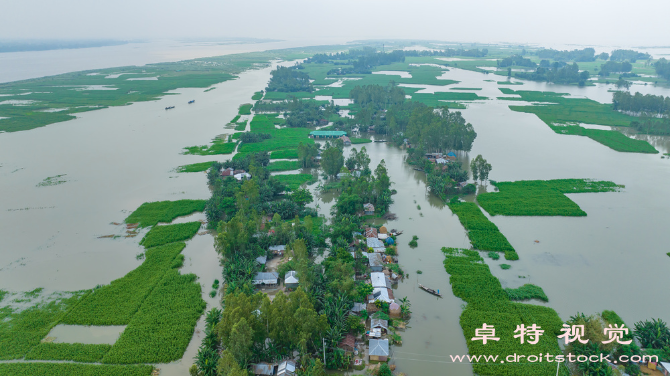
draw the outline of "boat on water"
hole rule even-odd
[[[190,104],[191,104],[195,102],[195,100],[191,100],[187,103]]]
[[[438,297],[442,297],[442,294],[438,291],[440,290],[435,290],[422,285],[422,284],[419,283],[419,287],[425,291],[431,294],[438,296]]]
[[[176,107],[174,106],[169,106],[164,108],[166,109],[164,110],[168,110],[173,109]]]

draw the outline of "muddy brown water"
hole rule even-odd
[[[121,277],[141,263],[134,256],[142,251],[137,238],[97,239],[107,234],[123,234],[126,227],[114,225],[145,201],[209,198],[205,173],[177,174],[171,170],[180,165],[211,160],[226,160],[229,156],[180,156],[183,146],[206,144],[213,136],[231,131],[223,127],[236,114],[237,106],[266,84],[270,69],[246,72],[236,80],[218,84],[216,90],[184,89],[157,101],[84,113],[75,120],[20,133],[0,134],[0,204],[2,251],[0,255],[0,287],[15,291],[28,291],[38,287],[68,291],[90,288]],[[670,182],[670,160],[651,155],[616,152],[585,137],[557,135],[534,115],[509,111],[509,102],[493,100],[469,104],[463,114],[479,134],[470,153],[458,156],[467,165],[468,159],[481,153],[493,166],[490,178],[501,181],[525,179],[585,178],[611,180],[627,186],[621,193],[574,194],[569,197],[588,213],[588,217],[492,217],[522,258],[505,271],[487,259],[505,287],[515,287],[528,282],[540,285],[563,320],[578,312],[593,313],[612,308],[629,324],[656,316],[669,321],[670,296],[665,279],[670,260],[665,254],[670,237],[667,228],[670,200],[664,199]],[[426,192],[425,176],[404,162],[405,151],[386,143],[365,144],[374,166],[383,158],[398,194],[390,210],[399,217],[386,225],[405,231],[398,239],[400,262],[409,277],[399,284],[394,295],[411,299],[413,315],[408,329],[402,333],[403,345],[393,348],[393,361],[400,371],[415,375],[439,374],[472,375],[471,365],[450,363],[448,356],[468,353],[459,323],[462,301],[452,295],[440,247],[469,247],[468,239],[456,216],[438,199]],[[197,273],[203,286],[203,297],[211,308],[220,297],[209,298],[210,285],[221,272],[210,235],[199,235],[187,243],[183,273]],[[489,75],[453,69],[443,77],[459,80],[463,87],[483,87],[477,94],[491,98],[502,95]],[[162,375],[185,375],[200,344],[204,325],[201,319],[183,360],[159,366]],[[67,181],[57,186],[36,187],[44,178],[64,174]],[[320,211],[326,213],[334,202],[333,193],[318,195]],[[418,289],[418,282],[442,291],[444,298],[440,300]],[[654,144],[667,153],[668,138],[654,137]],[[605,96],[606,87],[595,93],[574,91],[588,97]],[[413,235],[419,236],[419,246],[412,250],[407,244]],[[530,83],[512,89],[538,90],[537,84]],[[562,92],[579,88],[555,85],[552,90]],[[167,105],[177,105],[175,110],[165,112]],[[179,221],[201,219],[200,214]],[[196,99],[194,106],[185,104],[189,99]]]

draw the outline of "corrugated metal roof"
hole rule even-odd
[[[291,284],[295,283],[299,283],[299,281],[297,277],[297,272],[295,271],[288,271],[285,276],[285,283],[287,284],[291,283]]]
[[[388,329],[388,322],[387,320],[377,319],[371,319],[371,328],[381,328]]]
[[[383,339],[379,340],[375,339],[370,339],[369,344],[369,355],[374,356],[389,356],[389,346],[388,339]]]
[[[386,284],[386,278],[384,274],[380,272],[374,272],[370,274],[371,278],[371,283],[373,287],[387,287]]]
[[[373,248],[385,248],[385,246],[383,242],[377,238],[373,238],[369,237],[371,238],[367,238],[367,246]]]
[[[339,137],[344,136],[348,133],[347,132],[341,131],[314,131],[310,132],[311,137],[312,136],[326,136]]]
[[[266,363],[259,363],[252,366],[254,374],[257,375],[270,376],[274,374],[274,366]]]

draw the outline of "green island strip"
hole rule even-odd
[[[477,204],[469,202],[462,202],[457,201],[447,203],[452,212],[458,216],[459,220],[466,230],[469,238],[474,248],[483,251],[488,251],[503,252],[506,260],[518,260],[519,258],[515,250],[504,235],[499,231],[498,227],[487,218],[481,211]]]
[[[253,106],[253,104],[243,104],[239,106],[238,113],[240,115],[251,115],[251,110]]]
[[[508,106],[513,111],[535,114],[555,132],[560,134],[586,136],[614,150],[621,152],[652,153],[659,153],[656,149],[646,141],[634,139],[614,130],[588,129],[575,124],[580,123],[627,127],[638,118],[613,110],[611,105],[600,103],[590,99],[582,98],[570,98],[564,93],[529,91],[516,91],[506,88],[498,88],[503,94],[519,94],[519,98],[501,97],[497,99],[515,101],[540,102],[544,104],[528,106]]]
[[[180,242],[146,250],[144,262],[138,267],[127,274],[123,277],[113,281],[108,285],[95,289],[78,304],[61,322],[65,324],[76,325],[126,325],[137,312],[144,301],[163,277],[167,270],[171,268],[175,259],[185,247],[185,243]]]
[[[491,182],[498,188],[499,192],[492,192],[482,193],[477,196],[477,203],[491,215],[520,216],[584,216],[588,215],[575,203],[564,194],[573,193],[606,192],[616,192],[625,187],[609,181],[596,181],[585,179],[557,179],[553,180],[534,180],[510,182]]]
[[[112,346],[107,344],[92,344],[70,343],[42,343],[32,348],[25,358],[27,360],[69,360],[79,362],[88,363],[101,362],[106,353],[110,350]]]
[[[230,154],[234,152],[237,145],[237,142],[228,142],[224,139],[218,138],[214,138],[211,146],[204,145],[200,146],[196,146],[186,147],[183,149],[185,150],[183,154],[188,155],[203,155],[201,156],[211,155]]]
[[[246,130],[247,122],[245,121],[241,121],[243,122],[237,122],[234,128],[234,130],[239,131],[244,131]]]
[[[125,223],[139,223],[139,227],[146,227],[153,226],[160,222],[169,223],[178,217],[187,215],[197,212],[204,211],[206,200],[194,200],[184,199],[186,200],[148,202],[143,204],[125,219]]]
[[[239,73],[251,69],[268,66],[270,60],[281,59],[288,61],[312,56],[316,52],[339,51],[346,47],[335,45],[327,46],[305,47],[236,54],[172,62],[81,71],[39,78],[0,84],[0,94],[12,96],[21,94],[21,101],[29,101],[20,105],[6,104],[0,105],[0,117],[7,118],[0,121],[0,131],[8,132],[23,131],[73,119],[77,113],[95,110],[112,106],[121,106],[144,101],[152,101],[167,95],[174,95],[179,110],[180,102],[186,105],[189,98],[183,98],[167,92],[181,88],[209,88],[213,85],[236,78]],[[159,107],[156,111],[165,111]]]
[[[175,170],[179,173],[185,173],[200,172],[207,171],[211,166],[214,161],[210,161],[206,162],[202,162],[180,166]]]
[[[523,83],[522,82],[514,81],[515,82],[507,81],[497,81],[497,84],[500,85],[523,85]]]
[[[4,376],[52,376],[57,375],[80,376],[150,376],[154,369],[152,365],[97,365],[83,364],[61,363],[44,363],[32,362],[30,363],[4,363],[0,364],[0,373]]]
[[[262,91],[257,91],[252,95],[251,99],[255,101],[261,100],[263,97],[264,92]]]
[[[139,244],[144,246],[145,248],[149,248],[159,246],[192,238],[197,232],[201,226],[201,222],[194,221],[185,223],[159,226],[154,226],[142,239]]]
[[[299,188],[303,184],[307,183],[312,184],[316,182],[313,175],[309,174],[286,174],[282,175],[274,175],[275,178],[287,186],[287,189],[291,190],[295,190]]]
[[[241,115],[237,115],[229,122],[232,124],[237,123],[241,117]]]
[[[531,284],[524,284],[523,286],[514,289],[510,288],[505,288],[505,291],[508,295],[510,300],[518,301],[523,300],[538,299],[548,303],[549,300],[541,287]]]
[[[453,87],[449,89],[452,90],[471,90],[475,91],[482,90],[482,88],[478,88],[460,87]]]
[[[287,171],[292,170],[296,170],[300,168],[300,162],[296,160],[297,161],[277,161],[269,163],[266,169],[270,172]]]
[[[89,292],[85,291],[78,291],[65,298],[58,298],[45,302],[36,304],[24,310],[15,309],[10,306],[0,307],[0,360],[22,359],[33,347],[39,345],[41,340],[49,333],[52,328],[60,322],[67,312],[77,305]],[[30,294],[26,292],[22,300],[30,300]],[[7,373],[0,372],[3,376]]]
[[[416,93],[410,94],[412,97],[411,101],[417,101],[432,107],[443,106],[446,101],[456,101],[454,100],[462,101],[485,100],[489,98],[480,96],[475,93],[465,92],[437,92],[435,93]],[[406,91],[409,95],[410,91],[405,88]]]
[[[359,144],[370,143],[373,141],[370,139],[366,138],[362,138],[350,137],[350,140],[352,144]]]
[[[508,294],[502,287],[499,280],[492,275],[489,268],[477,251],[451,248],[441,248],[446,257],[444,263],[454,295],[464,300],[467,304],[460,317],[460,322],[468,348],[468,353],[474,356],[496,354],[503,360],[509,355],[538,355],[539,353],[557,355],[563,354],[555,338],[560,334],[563,322],[553,309],[542,306],[512,302]],[[553,363],[540,362],[532,363],[522,361],[520,362],[490,363],[484,362],[472,364],[474,373],[480,375],[509,375],[522,376],[555,375],[557,366]],[[544,332],[537,344],[522,343],[513,336],[517,326],[522,324],[529,326],[536,323]],[[484,323],[494,326],[496,335],[500,340],[487,342],[471,340],[476,336],[475,330],[482,328]],[[567,369],[561,368],[560,376],[568,376]]]

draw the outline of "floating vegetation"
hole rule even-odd
[[[209,92],[217,88],[215,87],[211,87],[203,91],[205,92]]]
[[[604,192],[616,192],[625,187],[609,181],[596,181],[584,179],[557,179],[555,180],[534,180],[510,182],[491,182],[498,188],[498,192],[483,193],[477,196],[478,203],[491,215],[524,216],[584,216],[588,215],[575,203],[564,194],[571,193]]]
[[[507,264],[503,264],[505,263],[501,264],[500,263],[500,268],[504,270],[510,269],[511,267],[511,265]]]
[[[420,210],[421,210],[421,206],[419,205],[417,205],[417,209]]]
[[[200,212],[204,210],[206,200],[187,200],[150,202],[143,204],[125,219],[125,223],[139,223],[139,227],[146,227],[155,225],[159,222],[163,222],[167,223],[172,222],[175,218],[191,214],[195,212]]]
[[[145,258],[145,254],[143,251],[142,253],[138,253],[136,256],[136,260],[144,260]]]
[[[493,251],[489,251],[488,253],[488,257],[494,260],[498,260],[500,257],[499,253]]]
[[[408,243],[410,247],[414,248],[418,246],[418,242],[417,242],[419,238],[415,235],[414,234],[412,240]]]
[[[58,175],[50,177],[45,178],[44,180],[36,185],[38,187],[53,186],[65,183],[68,181],[64,179],[60,179],[65,176],[67,175],[65,174],[60,174],[62,175]]]
[[[201,226],[201,222],[196,221],[179,224],[177,224],[158,226],[154,226],[144,237],[139,244],[144,246],[145,248],[149,248],[163,245],[192,238],[197,232]]]
[[[420,270],[417,270],[416,273],[420,275],[424,273]]]
[[[521,300],[538,299],[548,303],[549,300],[541,287],[531,284],[525,284],[517,289],[506,288],[505,291],[508,295],[511,300]]]
[[[264,92],[262,91],[256,91],[251,98],[252,100],[256,101],[262,99]]]
[[[207,145],[197,146],[185,147],[185,152],[182,154],[189,155],[211,155],[232,154],[238,144],[235,142],[226,142],[224,139],[216,138],[212,141],[212,145],[208,146]]]
[[[37,210],[46,209],[52,209],[57,207],[55,206],[52,206],[48,207],[30,207],[14,209],[8,209],[6,210],[10,212],[17,211]]]
[[[481,211],[476,203],[455,201],[448,204],[449,208],[458,216],[460,222],[468,232],[468,236],[474,248],[483,251],[489,251],[504,252],[506,260],[518,260],[518,255],[515,250],[503,234],[499,230],[496,225],[489,220]]]
[[[243,104],[239,106],[238,113],[240,115],[251,115],[251,110],[253,106],[253,104]]]

